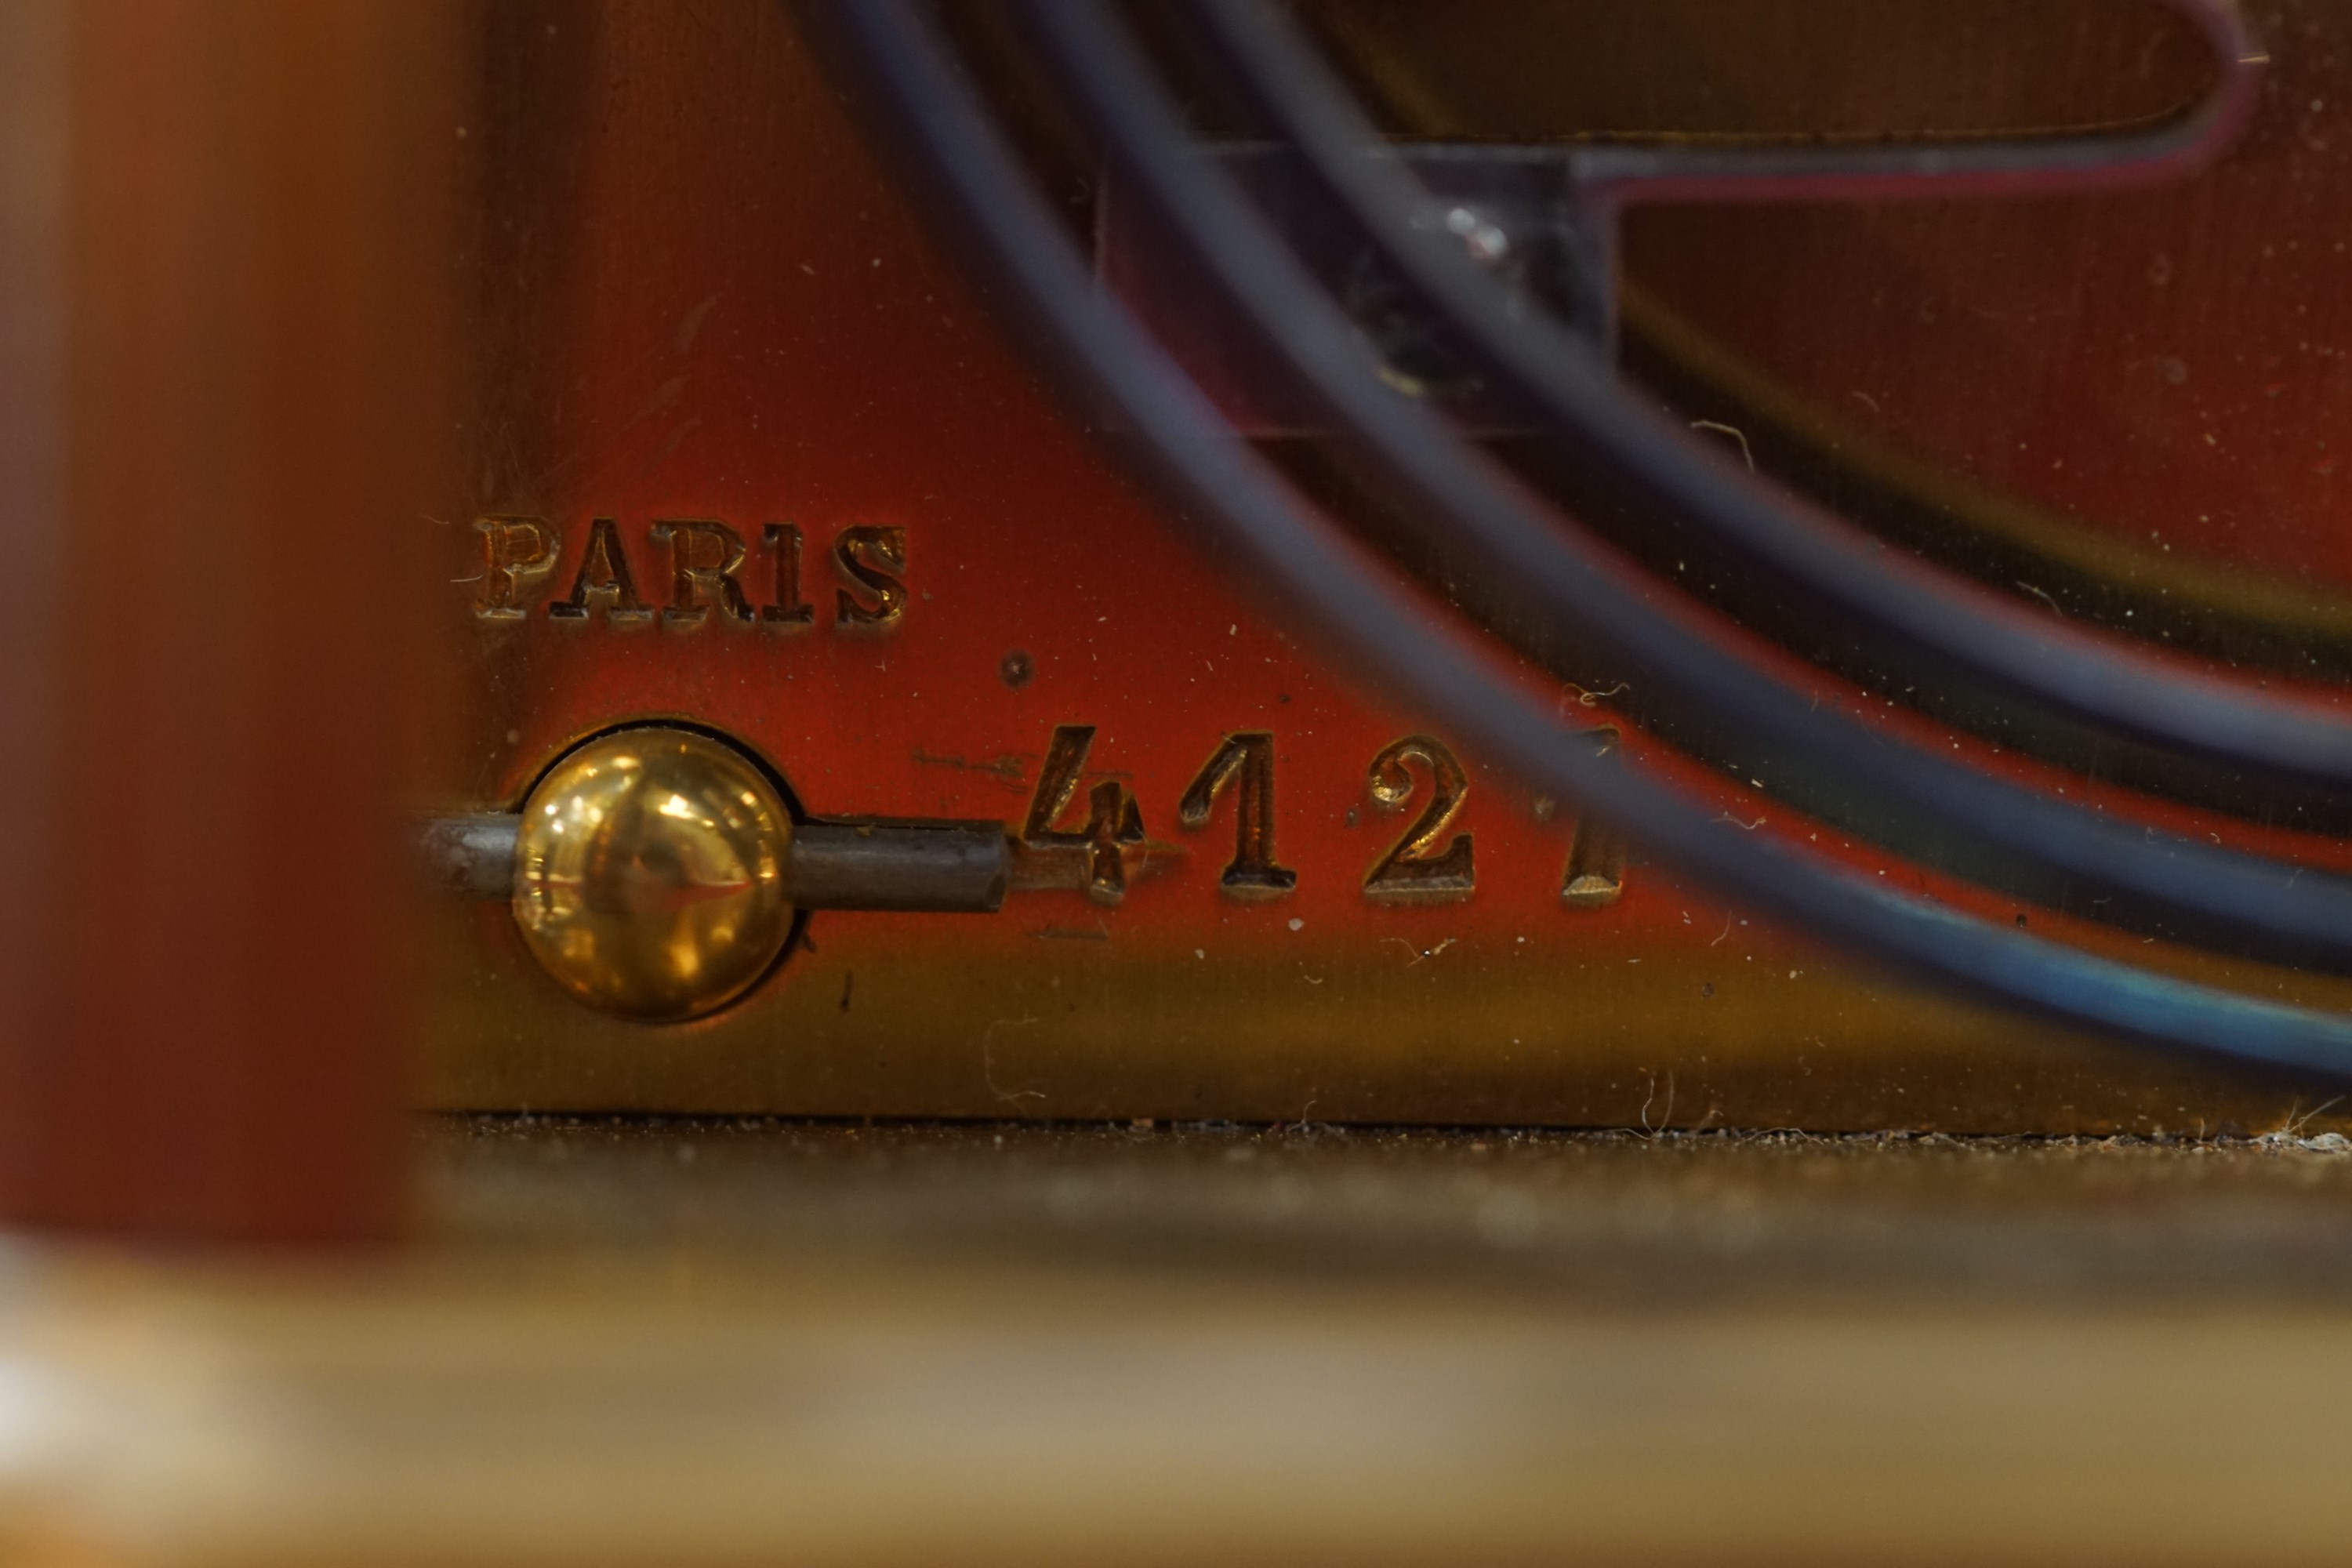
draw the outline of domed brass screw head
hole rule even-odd
[[[579,1000],[625,1017],[676,1022],[713,1011],[741,994],[769,970],[789,936],[793,916],[786,880],[792,821],[773,784],[740,753],[719,742],[683,730],[644,727],[590,741],[562,760],[533,790],[523,809],[517,846],[512,910],[527,943],[549,973]]]

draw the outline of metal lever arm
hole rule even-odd
[[[1011,858],[1005,826],[998,822],[807,822],[796,826],[787,851],[787,889],[791,903],[800,909],[961,912],[995,912],[1007,889]],[[516,846],[521,819],[514,813],[482,813],[435,819],[425,826],[418,842],[436,884],[460,897],[484,900],[510,899],[514,889]]]

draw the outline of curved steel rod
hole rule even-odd
[[[1465,588],[1506,594],[1512,612],[1486,616],[1519,650],[1542,660],[1549,649],[1523,628],[1573,627],[1610,657],[1610,669],[1673,700],[1677,723],[1705,730],[1714,756],[1733,755],[1783,798],[1811,777],[1808,808],[1850,801],[1840,825],[2008,891],[2049,898],[2068,881],[2097,898],[2098,917],[2226,952],[2342,971],[2352,968],[2352,883],[2302,867],[2236,853],[2147,827],[1989,775],[1826,706],[1748,661],[1707,618],[1654,604],[1650,584],[1580,527],[1506,482],[1421,401],[1399,395],[1375,377],[1362,337],[1218,166],[1192,154],[1175,110],[1140,58],[1087,0],[1021,0],[1080,118],[1105,136],[1160,231],[1180,246],[1276,370],[1288,373],[1399,492],[1398,518],[1431,542],[1465,548],[1475,569]]]
[[[1673,516],[1783,592],[1802,595],[1854,626],[2011,696],[2150,744],[2225,762],[2253,775],[2338,788],[2352,784],[2352,718],[2147,656],[2035,614],[1996,594],[1939,574],[1850,524],[1757,479],[1620,392],[1612,368],[1583,341],[1551,321],[1511,310],[1507,295],[1460,249],[1410,221],[1423,205],[1412,180],[1383,150],[1311,50],[1253,0],[1196,0],[1196,8],[1258,106],[1297,152],[1303,168],[1360,237],[1449,331],[1446,339],[1504,394],[1520,403],[1586,468],[1639,503]]]
[[[2145,973],[1895,894],[1796,847],[1722,828],[1704,805],[1652,773],[1592,753],[1588,742],[1508,680],[1288,490],[1118,304],[1105,296],[922,17],[907,0],[851,0],[829,11],[845,49],[941,199],[936,213],[968,238],[1039,356],[1123,416],[1141,468],[1164,487],[1191,529],[1236,553],[1290,607],[1408,700],[1445,714],[1467,741],[1537,785],[1569,796],[1624,826],[1676,865],[1727,894],[1871,957],[1982,997],[2165,1047],[2352,1079],[2352,1021]]]
[[[2069,614],[2096,619],[2071,602],[2128,607],[2142,636],[2161,635],[2172,647],[2211,660],[2304,679],[2340,683],[2352,679],[2352,593],[2324,584],[2148,549],[2033,501],[2000,494],[1901,449],[1895,442],[1780,382],[1727,343],[1643,289],[1620,289],[1622,337],[1641,384],[1686,413],[1737,418],[1758,455],[1781,450],[1804,478],[1780,477],[1822,506],[1847,512],[1823,494],[1863,499],[1848,502],[1871,519],[1871,529],[1949,570],[1993,584],[2024,579],[2050,591]]]

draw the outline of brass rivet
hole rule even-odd
[[[587,743],[562,759],[530,794],[517,841],[513,911],[527,943],[551,977],[582,1001],[624,1016],[651,1021],[679,1021],[710,1012],[741,994],[768,971],[789,936],[793,916],[785,879],[792,821],[773,784],[741,754],[719,742],[684,730],[646,728],[615,732]]]

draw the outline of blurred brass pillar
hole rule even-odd
[[[461,13],[438,0],[39,0],[10,8],[12,156],[6,259],[32,258],[32,289],[5,303],[8,420],[47,436],[0,448],[8,517],[5,722],[11,792],[0,845],[0,1205],[16,1222],[211,1238],[351,1239],[385,1233],[399,1213],[401,884],[389,830],[414,745],[420,680],[409,581],[448,442],[449,212],[467,76]],[[52,179],[15,168],[47,148]]]

